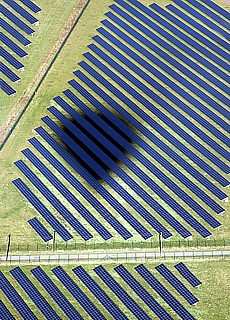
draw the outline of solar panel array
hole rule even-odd
[[[100,265],[91,270],[82,266],[78,266],[70,271],[66,271],[64,267],[58,266],[50,270],[46,266],[46,272],[39,266],[23,270],[23,267],[16,267],[12,269],[4,275],[1,271],[0,276],[0,290],[3,294],[4,302],[0,301],[0,318],[3,320],[14,319],[14,315],[18,312],[24,320],[40,318],[42,314],[45,319],[63,319],[63,313],[70,319],[84,319],[89,316],[92,319],[108,319],[108,314],[114,319],[124,320],[133,318],[133,316],[138,319],[152,319],[156,317],[163,320],[175,319],[173,311],[177,313],[181,319],[195,319],[191,308],[191,312],[186,309],[192,303],[189,300],[181,302],[175,297],[175,293],[180,289],[185,293],[189,293],[198,303],[198,299],[188,290],[180,279],[171,271],[172,265],[167,267],[163,264],[154,267],[160,274],[153,270],[142,264],[135,267],[119,265],[112,270],[108,271],[106,266]],[[169,273],[171,278],[177,281],[177,288],[171,283],[165,283],[163,279],[168,279]],[[19,284],[14,290],[13,283],[15,280]],[[140,282],[139,274],[145,281]],[[68,296],[70,292],[72,299]]]
[[[4,0],[0,5],[1,18],[0,19],[0,25],[2,28],[3,32],[0,32],[0,39],[3,46],[0,47],[0,54],[6,61],[8,65],[0,64],[0,71],[3,75],[3,77],[0,81],[0,88],[8,95],[14,95],[17,91],[8,83],[9,79],[12,82],[18,82],[21,78],[10,69],[13,67],[17,69],[24,69],[24,65],[19,60],[27,56],[29,54],[21,46],[27,46],[32,43],[27,37],[32,34],[36,31],[29,25],[38,25],[38,20],[33,14],[42,11],[36,4],[29,0],[27,1],[21,1],[22,5],[14,0]],[[24,7],[25,4],[26,10]]]
[[[62,239],[69,240],[76,236],[88,241],[96,235],[107,241],[114,236],[129,239],[135,235],[147,239],[161,232],[164,240],[177,233],[184,238],[190,238],[195,234],[207,239],[221,224],[215,216],[224,212],[224,206],[219,202],[228,199],[223,187],[230,186],[227,176],[230,172],[229,159],[230,133],[229,118],[229,66],[227,62],[230,56],[226,44],[226,15],[215,4],[205,5],[195,2],[177,0],[164,8],[154,4],[148,7],[135,0],[115,0],[93,40],[74,74],[75,78],[69,81],[69,88],[54,98],[55,105],[48,108],[50,115],[41,118],[49,132],[42,126],[35,129],[38,136],[29,140],[36,153],[28,148],[22,151],[27,160],[14,163],[29,181],[32,190],[19,178],[13,182],[48,223],[57,230]],[[167,279],[192,304],[196,300],[180,284],[171,273]],[[215,20],[217,14],[222,16],[218,25]],[[62,229],[59,217],[65,220]],[[207,23],[205,13],[211,17]],[[3,52],[8,61],[12,58]],[[198,19],[191,21],[191,14]]]
[[[197,287],[203,283],[198,279],[196,277],[187,267],[184,263],[180,262],[180,263],[175,266],[175,267],[180,274],[194,287]]]

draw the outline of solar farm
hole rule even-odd
[[[68,5],[61,0],[3,0],[0,5],[1,44],[0,115],[1,148],[0,267],[0,320],[21,319],[194,319],[223,320],[230,318],[229,273],[230,222],[229,213],[230,134],[229,43],[230,17],[228,1],[194,0],[113,0],[69,0]],[[78,253],[78,259],[39,262],[43,255],[66,254],[70,256]],[[104,259],[79,260],[79,254],[104,253]],[[175,257],[178,251],[193,252],[191,256]],[[112,259],[115,254],[126,254],[126,259]],[[160,254],[154,259],[145,256],[160,250]],[[127,254],[135,252],[135,258],[127,259]],[[164,255],[168,251],[174,256]],[[202,253],[199,259],[195,253]],[[140,254],[137,262],[136,253]]]

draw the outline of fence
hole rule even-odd
[[[109,241],[99,243],[91,240],[86,242],[56,242],[54,245],[51,243],[38,242],[22,243],[17,236],[15,239],[12,235],[11,240],[10,248],[9,252],[27,252],[62,251],[66,251],[103,250],[128,249],[155,249],[159,248],[159,242],[155,240],[141,241],[131,241],[131,240],[116,242],[111,240]],[[198,249],[201,248],[223,248],[230,247],[230,239],[202,239],[186,240],[163,240],[163,250],[167,250],[175,248],[179,248],[183,249],[194,248]],[[7,246],[6,238],[0,238],[0,252],[5,254]]]
[[[152,261],[156,260],[159,261],[165,260],[169,261],[182,260],[213,259],[224,259],[230,257],[230,251],[210,251],[188,252],[181,251],[179,252],[163,252],[162,254],[155,252],[146,252],[112,253],[102,253],[98,254],[94,253],[89,253],[69,255],[65,254],[42,255],[32,256],[9,256],[7,264],[29,264],[27,263],[35,264],[50,263],[55,264],[59,264],[61,261],[61,264],[68,263],[66,264],[82,262],[83,263],[87,263],[91,262],[93,263],[127,261]],[[0,264],[5,262],[5,258],[0,256]]]

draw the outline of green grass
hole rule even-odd
[[[11,232],[14,243],[28,243],[32,241],[37,241],[34,233],[28,225],[27,220],[37,214],[32,207],[21,195],[12,184],[11,181],[19,177],[25,181],[23,177],[12,163],[22,157],[20,151],[25,148],[31,146],[26,140],[34,136],[39,137],[34,133],[33,129],[41,125],[40,118],[48,113],[45,109],[53,104],[52,98],[68,88],[67,81],[73,78],[72,72],[78,68],[78,62],[82,60],[82,54],[88,50],[87,45],[92,42],[92,38],[96,33],[96,28],[100,26],[99,21],[105,18],[104,13],[108,10],[108,6],[114,2],[110,0],[103,1],[103,6],[99,0],[97,1],[91,1],[89,5],[51,69],[30,105],[2,151],[1,156],[1,168],[4,168],[1,173],[1,193],[2,205],[0,209],[0,217],[2,224],[1,233],[1,237],[4,237]],[[229,210],[229,203],[221,203],[227,212],[223,215],[217,218],[223,225],[219,231],[213,231],[213,239],[229,238],[230,219],[227,213]],[[121,218],[117,214],[106,202],[102,197],[97,195],[78,174],[74,173],[77,178],[107,207],[134,234],[133,240],[138,242],[142,240],[135,231]],[[135,178],[145,189],[153,195],[154,199],[158,200],[168,211],[177,217],[179,221],[183,222],[183,220],[149,189],[146,186],[143,182]],[[139,218],[132,208],[128,205],[110,188],[106,186],[105,187],[129,210],[148,228],[147,223],[141,218]],[[186,204],[178,198],[161,182],[146,170],[145,170],[155,181],[172,195],[187,209]],[[49,187],[51,191],[56,191],[45,178],[26,161],[43,182]],[[132,190],[128,189],[128,192],[138,199],[140,203],[144,204],[148,210],[154,214],[153,210],[141,199]],[[77,196],[90,210],[96,216],[102,221],[98,215],[85,199],[78,194]],[[165,169],[158,164],[140,148],[139,149],[142,153],[154,163],[158,165],[163,172],[168,173]],[[120,237],[116,234],[108,224],[103,222],[103,223],[114,235],[114,241],[119,241]],[[57,194],[59,198],[70,211],[74,212],[73,208],[62,197]],[[57,175],[61,181],[65,183],[71,191],[77,192],[58,174]],[[92,232],[94,232],[82,218],[78,215],[79,220]],[[113,176],[125,189],[128,185],[118,179],[114,173]],[[202,205],[204,204],[194,196],[193,193],[185,188],[186,192],[197,200]],[[47,9],[45,4],[45,10],[50,11],[51,2],[47,1]],[[43,201],[52,212],[54,211],[47,201]],[[95,235],[95,242],[102,242],[100,237]],[[160,5],[165,5],[169,1],[157,1]],[[171,160],[179,170],[185,173],[182,168]],[[139,162],[131,157],[136,164],[144,169]],[[177,240],[180,237],[174,233],[173,239]],[[76,241],[81,241],[80,236],[75,236]],[[60,161],[66,165],[64,161],[58,156],[57,157]],[[199,238],[194,231],[194,239]],[[153,240],[157,241],[158,237],[154,235]],[[36,195],[40,194],[33,188],[32,188]],[[151,116],[153,116],[148,110],[144,110]],[[126,169],[127,172],[133,177],[135,176]],[[146,4],[152,3],[149,1],[142,2]],[[112,108],[104,103],[104,105],[112,110]],[[171,177],[173,181],[178,182],[175,178]],[[196,217],[200,222],[202,220],[196,215]],[[157,107],[163,111],[161,107],[156,104]],[[44,143],[44,144],[51,152],[51,149]],[[28,75],[28,80],[25,76],[29,84],[30,80]],[[159,134],[154,131],[157,136],[161,137]],[[162,153],[161,149],[155,148],[160,152]],[[210,164],[212,164],[209,160],[204,158]],[[46,161],[43,162],[50,168]],[[208,175],[201,171],[204,175],[208,177]],[[185,224],[190,231],[192,229]],[[66,167],[73,172],[69,166]],[[196,182],[191,176],[190,179]],[[227,193],[230,190],[223,190]],[[17,225],[20,220],[20,227]],[[66,21],[68,16],[66,11]],[[42,28],[42,24],[37,28]],[[204,208],[208,209],[208,207],[204,205]],[[169,231],[174,231],[170,227]],[[138,101],[133,100],[139,105]],[[162,139],[165,142],[169,144],[166,140]],[[170,146],[177,151],[172,145]],[[55,31],[57,33],[57,25]],[[56,37],[52,37],[51,41]],[[185,145],[189,146],[185,141]],[[50,230],[49,226],[45,224],[48,228]],[[117,98],[114,99],[119,102]],[[39,140],[43,143],[42,139]]]
[[[173,266],[178,262],[163,261],[164,263],[193,293],[200,301],[195,306],[190,306],[163,278],[154,268],[161,263],[154,261],[144,262],[145,265],[155,276],[186,308],[197,320],[227,320],[229,317],[229,276],[230,260],[215,260],[205,260],[185,261],[186,266],[202,281],[202,285],[197,289],[192,288],[176,271]],[[153,313],[143,302],[116,273],[113,268],[119,265],[119,263],[102,263],[105,268],[135,300],[152,319],[156,318]],[[132,263],[122,263],[128,270],[165,309],[175,320],[180,319],[172,310],[141,277],[139,277],[133,268],[142,262],[134,262]],[[93,271],[93,268],[97,266],[93,264],[83,265],[85,269],[113,300],[129,319],[133,319],[133,315],[105,285]],[[71,265],[62,265],[63,269],[70,275],[77,284],[87,295],[90,299],[104,315],[109,320],[113,318],[110,315],[95,298],[75,275],[73,275],[72,269],[78,266],[79,263]],[[12,284],[37,317],[42,320],[43,316],[9,273],[13,266],[1,266],[0,269]],[[43,265],[42,268],[63,293],[66,297],[77,309],[84,319],[90,318],[87,314],[78,304],[52,273],[51,269],[57,265]],[[63,320],[67,318],[64,315],[39,283],[35,279],[29,271],[37,266],[34,265],[19,266],[35,285],[42,295],[50,304],[57,313]],[[17,319],[17,314],[5,296],[1,295],[1,299]]]

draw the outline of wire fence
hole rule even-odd
[[[230,251],[189,251],[191,252],[183,251],[178,252],[164,252],[160,253],[156,252],[137,252],[115,253],[102,253],[98,254],[94,253],[84,253],[71,255],[67,254],[62,254],[27,256],[8,256],[7,264],[44,264],[48,263],[55,264],[71,264],[80,262],[81,263],[96,263],[130,261],[156,261],[154,260],[160,261],[164,260],[171,261],[180,260],[215,259],[226,259],[230,257]],[[5,264],[6,262],[4,257],[0,257],[0,263]]]
[[[9,250],[10,253],[14,252],[41,252],[48,251],[46,252],[57,251],[68,251],[103,250],[126,249],[155,249],[159,248],[159,242],[155,240],[141,241],[121,241],[117,242],[115,241],[97,242],[92,240],[85,242],[77,242],[73,241],[69,242],[57,242],[53,243],[51,242],[47,243],[38,241],[39,242],[28,242],[22,243],[17,236],[14,238],[12,235]],[[176,248],[185,249],[193,248],[197,249],[202,248],[223,248],[230,247],[230,239],[201,239],[187,240],[181,239],[183,240],[163,240],[163,250]],[[5,253],[7,249],[7,238],[0,238],[0,253]]]

